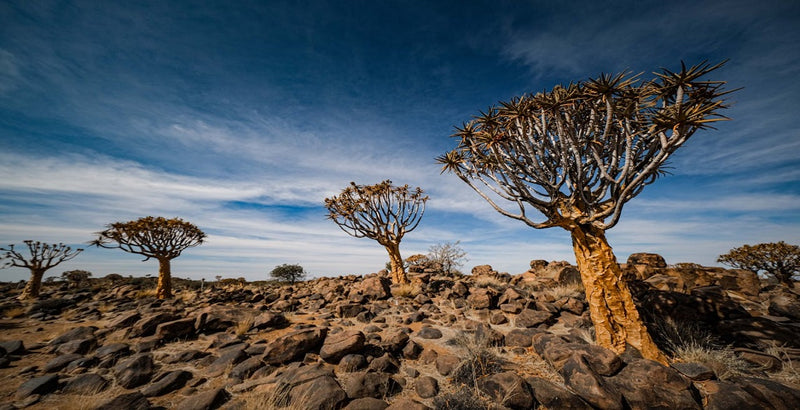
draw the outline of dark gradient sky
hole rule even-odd
[[[730,120],[713,131],[699,133],[672,158],[672,175],[657,181],[629,204],[609,238],[620,260],[637,251],[660,252],[670,262],[715,263],[716,256],[744,243],[779,241],[800,242],[800,133],[796,124],[800,91],[800,4],[784,1],[628,2],[450,1],[222,1],[188,2],[7,1],[0,4],[0,172],[0,243],[18,243],[26,239],[82,244],[107,223],[149,215],[178,216],[197,224],[209,234],[208,244],[189,250],[174,263],[174,276],[211,279],[215,275],[261,279],[278,263],[300,263],[314,275],[363,274],[381,269],[388,256],[374,241],[348,237],[326,218],[321,201],[353,181],[369,184],[386,179],[423,187],[432,197],[421,225],[400,246],[405,256],[426,251],[431,244],[460,240],[470,259],[466,267],[487,263],[514,274],[525,270],[530,259],[573,260],[568,234],[554,230],[538,231],[498,215],[453,175],[440,175],[433,158],[453,147],[452,128],[499,100],[608,72],[628,70],[648,76],[659,68],[731,59],[714,77],[742,89],[731,96]],[[81,267],[102,275],[156,273],[156,265],[119,251],[92,249],[48,274]],[[0,281],[28,278],[24,269],[1,270]]]

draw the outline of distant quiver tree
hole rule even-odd
[[[127,252],[145,256],[144,262],[154,257],[159,263],[159,275],[157,285],[156,294],[159,299],[172,298],[171,270],[170,261],[181,255],[183,250],[202,244],[207,235],[195,225],[178,218],[167,219],[163,217],[156,217],[148,216],[133,221],[110,223],[105,230],[97,233],[98,237],[90,243],[95,246],[112,249],[117,248]]]
[[[353,182],[337,196],[325,199],[325,205],[329,212],[328,218],[332,220],[344,231],[350,235],[358,238],[365,237],[375,240],[385,247],[389,255],[393,282],[399,284],[409,283],[399,249],[399,245],[403,236],[417,227],[424,213],[425,205],[428,198],[419,187],[411,190],[408,185],[394,187],[390,179],[374,185],[358,185]]]
[[[80,286],[92,276],[91,272],[84,270],[71,270],[62,272],[61,277],[67,280],[70,287],[76,288]]]
[[[455,149],[437,158],[443,166],[442,172],[452,172],[473,189],[499,213],[521,221],[534,228],[560,227],[570,232],[574,250],[589,304],[598,344],[621,353],[629,343],[646,357],[666,363],[666,358],[654,343],[639,315],[614,254],[605,237],[605,231],[617,224],[624,205],[663,174],[667,159],[697,131],[726,118],[718,113],[724,108],[722,82],[701,79],[724,63],[712,66],[704,62],[688,68],[684,64],[676,73],[663,68],[652,80],[644,81],[627,73],[612,75],[602,74],[595,78],[512,99],[490,108],[456,130],[454,135],[459,141]],[[497,203],[499,198],[514,203],[516,211],[511,211]],[[544,215],[544,219],[534,220],[527,214],[530,208]]]
[[[15,249],[13,244],[6,248],[0,248],[0,260],[5,261],[0,268],[15,267],[23,267],[30,270],[31,276],[19,298],[21,300],[38,298],[40,293],[42,277],[47,270],[61,263],[72,259],[78,255],[84,249],[74,249],[62,243],[54,244],[49,244],[37,241],[27,240],[22,242],[28,247],[28,256],[24,255]]]
[[[732,249],[726,254],[720,255],[717,261],[735,268],[746,269],[758,273],[762,272],[773,276],[781,283],[787,286],[793,286],[793,277],[800,274],[800,246],[788,244],[783,241],[775,243],[764,243],[753,245],[745,245]]]

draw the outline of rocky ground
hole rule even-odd
[[[450,276],[429,272],[412,273],[413,286],[391,286],[383,274],[322,278],[291,285],[232,285],[194,290],[176,283],[176,298],[160,302],[146,286],[125,280],[114,283],[97,279],[74,290],[59,284],[45,286],[42,300],[24,306],[13,298],[19,291],[14,283],[0,286],[0,398],[0,409],[217,409],[431,409],[573,409],[728,408],[795,409],[800,399],[800,298],[796,290],[762,281],[751,272],[687,265],[669,266],[657,255],[637,254],[624,266],[639,304],[659,345],[675,359],[670,367],[639,358],[633,349],[620,356],[592,343],[592,326],[575,268],[564,262],[532,261],[530,271],[516,276],[495,272],[487,265],[475,267],[471,276]]]

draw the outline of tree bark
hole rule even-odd
[[[19,300],[34,299],[39,297],[41,288],[42,277],[46,270],[42,269],[31,269],[31,276],[25,287],[22,292],[18,298]]]
[[[164,258],[159,260],[159,274],[157,286],[156,293],[158,299],[166,299],[172,297],[171,276],[171,272],[170,259]]]
[[[595,329],[597,343],[618,353],[623,353],[628,345],[638,349],[645,358],[668,364],[667,358],[654,343],[643,322],[635,305],[629,288],[622,276],[622,272],[607,241],[603,230],[589,225],[580,225],[571,229],[573,246]]]
[[[385,246],[390,258],[392,281],[396,284],[406,284],[410,283],[405,271],[402,258],[399,249],[399,244],[390,244]]]

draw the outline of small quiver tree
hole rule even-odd
[[[640,350],[645,357],[663,362],[667,361],[652,340],[638,313],[628,286],[605,235],[605,231],[616,225],[625,204],[661,175],[668,158],[698,130],[708,128],[712,122],[726,119],[718,113],[723,107],[723,82],[702,80],[704,76],[719,67],[702,64],[674,72],[664,69],[648,82],[627,74],[606,75],[502,102],[456,130],[457,148],[437,158],[445,170],[456,174],[501,214],[522,221],[535,229],[561,227],[571,233],[573,248],[586,292],[598,344],[618,352],[623,352],[628,344]],[[532,220],[527,213],[530,207],[544,215],[544,220]],[[498,198],[512,202],[515,210],[510,210],[498,204]]]
[[[409,283],[399,249],[399,245],[404,235],[417,227],[422,217],[428,197],[424,196],[421,188],[409,189],[408,185],[394,187],[389,179],[374,185],[358,185],[353,182],[337,196],[325,199],[325,205],[329,212],[328,218],[332,220],[344,231],[350,235],[359,238],[365,237],[375,240],[385,247],[389,255],[393,282],[399,284]]]
[[[202,244],[206,236],[198,227],[179,218],[168,219],[161,217],[148,216],[134,221],[118,222],[107,225],[107,229],[97,233],[98,237],[90,243],[95,246],[112,249],[117,248],[127,252],[145,256],[144,262],[154,257],[159,263],[159,273],[156,294],[159,299],[172,298],[171,272],[170,261],[180,255],[184,249]]]
[[[290,282],[292,284],[300,280],[303,280],[306,274],[303,267],[297,264],[284,264],[277,266],[270,272],[270,276],[277,280]]]
[[[800,246],[788,244],[783,241],[775,243],[763,243],[755,245],[745,245],[732,249],[726,254],[720,255],[717,261],[735,268],[744,269],[759,273],[765,273],[773,276],[782,284],[789,287],[794,286],[793,277],[800,274]]]
[[[37,241],[27,240],[23,242],[28,248],[29,256],[26,256],[14,249],[14,245],[11,245],[7,248],[0,248],[0,259],[5,261],[0,268],[15,267],[23,267],[30,270],[31,276],[19,298],[20,300],[37,298],[40,294],[42,277],[47,270],[61,263],[72,259],[78,255],[84,249],[74,249],[62,243],[56,244],[49,244]]]

